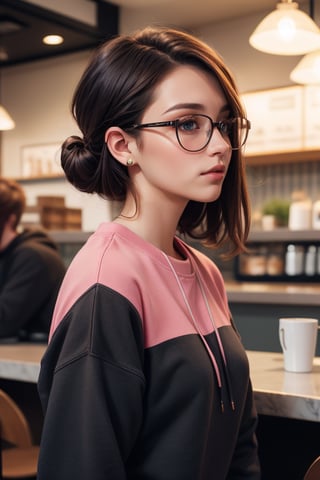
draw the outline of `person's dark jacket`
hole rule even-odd
[[[52,314],[58,291],[65,273],[65,266],[55,243],[45,232],[38,230],[25,230],[15,238],[4,250],[0,251],[0,338],[17,337],[22,340],[35,340],[40,339],[45,340],[49,331]]]

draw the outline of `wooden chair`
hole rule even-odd
[[[320,457],[319,455],[313,462],[308,469],[305,475],[303,480],[319,480],[320,478]]]
[[[35,478],[37,473],[37,467],[39,451],[39,446],[34,445],[33,442],[30,427],[24,414],[15,402],[4,391],[0,389],[0,408],[1,442],[6,444],[10,444],[9,448],[2,447],[2,479],[26,479]]]

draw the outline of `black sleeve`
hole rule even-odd
[[[23,249],[18,249],[7,267],[5,281],[0,290],[0,337],[4,337],[13,335],[17,335],[20,329],[28,324],[31,319],[36,316],[38,310],[42,308],[48,300],[52,294],[53,290],[58,288],[58,280],[61,281],[64,273],[64,268],[62,263],[55,263],[50,259],[46,258],[45,254],[33,248],[25,248]]]
[[[97,286],[84,294],[62,322],[55,333],[42,362],[38,386],[41,400],[45,411],[45,419],[41,442],[38,476],[38,480],[107,480],[123,480],[127,478],[126,463],[135,444],[141,426],[143,414],[143,399],[145,383],[143,372],[143,337],[139,315],[132,305],[118,294],[102,286]]]

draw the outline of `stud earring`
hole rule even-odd
[[[131,158],[129,158],[126,163],[128,167],[129,166],[132,166],[134,162],[133,161]]]

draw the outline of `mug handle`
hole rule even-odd
[[[284,328],[280,328],[279,333],[279,337],[281,346],[283,350],[286,350],[287,349],[285,341],[285,330]]]

